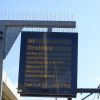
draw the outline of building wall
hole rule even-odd
[[[2,100],[23,100],[17,92],[17,90],[12,83],[5,72],[3,72],[3,83],[2,88],[3,86],[2,91]]]

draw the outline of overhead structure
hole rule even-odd
[[[75,28],[76,26],[76,22],[74,21],[42,21],[26,20],[0,20],[0,85],[1,83],[0,88],[0,100],[2,100],[2,72],[3,64],[3,60],[7,55],[15,41],[22,29],[22,28],[27,27],[31,27],[35,28],[33,27],[38,28],[36,27],[41,28],[46,28],[49,30],[47,31],[52,31],[52,28]]]

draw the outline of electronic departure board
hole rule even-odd
[[[18,92],[23,96],[49,96],[68,97],[75,97],[77,93],[77,61],[78,37],[78,33],[58,32],[22,32],[21,35],[21,45],[20,56],[19,73]]]

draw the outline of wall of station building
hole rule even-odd
[[[17,92],[17,90],[10,80],[5,72],[3,72],[3,79],[2,92],[2,100],[23,100]]]

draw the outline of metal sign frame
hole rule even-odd
[[[21,95],[23,95],[23,96],[58,96],[58,97],[75,97],[77,93],[77,47],[78,47],[78,34],[74,32],[73,33],[71,32],[69,33],[69,32],[22,32],[22,37],[21,37],[21,52],[20,52],[19,82],[18,83],[20,84],[18,85],[18,91]],[[29,87],[25,86],[26,83],[29,83],[30,84],[31,83],[31,84],[35,84],[35,82],[30,82],[30,81],[25,82],[25,80],[29,80],[25,77],[26,74],[32,74],[28,72],[28,73],[26,71],[27,70],[26,66],[27,65],[26,62],[28,61],[26,59],[27,58],[27,55],[26,54],[28,51],[27,51],[27,46],[28,46],[27,41],[28,39],[32,39],[33,40],[34,39],[33,43],[35,41],[39,40],[39,39],[41,40],[44,41],[44,38],[43,38],[45,34],[47,35],[47,39],[45,38],[45,43],[41,45],[44,45],[45,48],[46,44],[45,43],[46,43],[46,40],[48,41],[48,39],[52,39],[53,38],[53,39],[56,43],[58,37],[58,39],[63,41],[63,40],[66,40],[65,42],[68,42],[68,43],[65,43],[63,42],[63,44],[60,43],[59,41],[59,45],[58,42],[55,44],[56,46],[55,49],[56,49],[56,47],[59,47],[59,49],[57,48],[58,51],[60,49],[61,50],[60,53],[62,53],[63,54],[63,51],[61,50],[61,47],[65,48],[67,50],[67,48],[72,48],[72,50],[71,51],[64,51],[64,52],[70,52],[70,53],[73,53],[71,55],[72,60],[70,60],[72,64],[70,66],[71,69],[70,70],[71,71],[71,77],[69,76],[69,74],[67,75],[68,72],[70,72],[68,71],[69,69],[67,68],[67,65],[65,66],[65,64],[68,64],[69,63],[69,61],[68,62],[64,62],[64,65],[65,67],[64,67],[65,69],[64,70],[66,70],[66,74],[64,74],[64,76],[62,78],[65,76],[69,78],[69,80],[71,80],[71,83],[69,83],[71,87],[70,88],[65,88],[63,87],[63,88],[59,88],[59,93],[56,93],[56,91],[58,89],[57,87],[56,88],[49,88],[44,90],[42,87],[40,87],[39,88],[37,87],[37,88],[33,87],[30,88],[30,86]],[[66,60],[69,57],[65,58],[65,53],[64,53],[64,55],[62,55],[62,57],[59,58],[60,61],[62,60],[63,56],[64,56],[64,61],[66,61]],[[31,80],[37,80],[37,81],[41,82],[39,78],[31,78]],[[49,51],[45,51],[45,53],[48,53],[46,54],[47,57],[47,54],[49,55]],[[38,45],[34,43],[32,44],[31,45],[33,46],[33,45]],[[45,66],[48,67],[49,65],[46,65],[44,64],[43,66]],[[56,64],[56,67],[58,67],[59,64]],[[37,70],[38,71],[37,68],[36,69],[31,69],[31,70]],[[56,57],[55,60],[58,60],[58,58]],[[60,74],[61,72],[63,73],[62,70],[60,70]],[[43,62],[45,60],[45,57],[44,57]],[[66,44],[66,45],[62,46],[63,44]],[[49,59],[49,56],[48,56],[48,58],[46,58],[46,59]],[[32,66],[37,66],[33,64]],[[38,53],[39,53],[39,50],[37,50]],[[59,56],[59,53],[56,56]],[[64,80],[60,79],[60,82],[61,80],[64,81]],[[49,40],[49,42],[53,40]],[[34,52],[34,50],[30,52]],[[70,56],[66,54],[66,56]],[[34,75],[38,75],[39,73]],[[51,66],[55,67],[54,65]],[[49,85],[51,85],[48,83],[47,86],[49,84]],[[54,45],[53,43],[51,45]],[[60,46],[57,46],[57,44]],[[36,53],[36,50],[35,50],[35,53]],[[34,62],[34,60],[31,61]],[[66,81],[69,81],[66,79]],[[71,39],[72,41],[70,41]],[[39,42],[41,44],[41,42]],[[54,54],[52,53],[52,55]],[[43,50],[42,53],[43,53]],[[27,69],[30,70],[30,69]],[[67,40],[69,40],[67,41]],[[70,42],[72,42],[70,43]],[[31,53],[29,52],[29,53]],[[70,54],[68,53],[68,54]],[[54,60],[52,59],[52,60]],[[49,61],[47,60],[47,61]],[[63,64],[62,65],[63,66]],[[42,70],[44,70],[42,69]],[[48,70],[48,71],[50,71]],[[58,75],[57,76],[58,77]],[[65,84],[63,83],[63,84]],[[70,41],[70,42],[69,41]],[[48,43],[48,42],[47,42]],[[38,44],[39,45],[39,44]],[[64,50],[64,49],[63,49]],[[29,56],[29,55],[28,55]],[[31,55],[30,55],[31,56]],[[39,59],[38,59],[39,60]],[[39,62],[39,61],[38,61]],[[40,66],[40,65],[39,65]],[[61,66],[61,65],[60,66]],[[61,67],[60,67],[61,68]],[[67,71],[68,71],[68,72]],[[34,73],[33,73],[34,74]],[[54,74],[54,73],[53,73]],[[67,76],[66,75],[67,75]],[[61,77],[61,76],[60,76]],[[52,80],[51,80],[52,81]],[[59,81],[59,80],[58,80]],[[41,83],[40,83],[41,84]],[[59,84],[59,83],[58,83]],[[55,91],[55,92],[54,92]],[[64,93],[65,92],[65,93]]]

